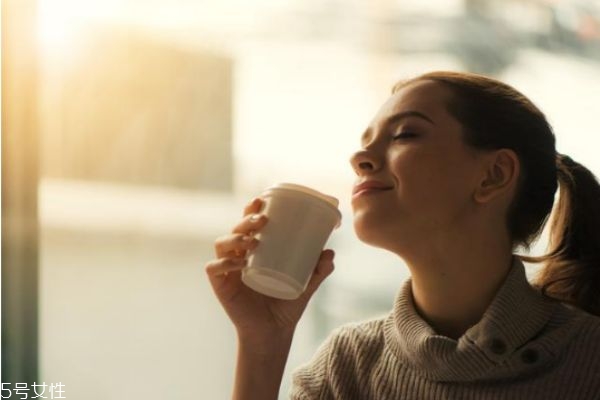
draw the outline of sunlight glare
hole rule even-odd
[[[40,1],[39,5],[38,24],[38,37],[42,52],[46,53],[53,56],[62,56],[67,55],[71,47],[74,33],[72,7],[66,2],[57,2],[51,3],[47,1]]]

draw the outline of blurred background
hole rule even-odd
[[[288,181],[307,185],[341,198],[342,227],[333,234],[328,245],[336,250],[336,271],[316,295],[299,325],[279,396],[286,399],[292,370],[308,360],[331,329],[343,323],[386,314],[407,272],[399,258],[360,243],[352,231],[349,197],[353,176],[348,160],[362,133],[396,81],[431,70],[446,69],[484,73],[508,82],[526,94],[546,113],[556,132],[557,148],[600,175],[598,152],[600,125],[600,1],[552,0],[350,0],[101,0],[7,0],[3,2],[3,221],[4,238],[25,238],[3,253],[3,271],[21,279],[10,288],[3,273],[3,325],[9,301],[16,309],[29,310],[30,319],[14,326],[14,338],[30,361],[22,370],[35,372],[38,381],[65,383],[66,398],[87,400],[154,399],[225,399],[230,397],[236,351],[233,328],[212,293],[202,266],[212,257],[212,242],[238,222],[244,204],[273,182]],[[543,253],[546,241],[540,240],[532,252]],[[11,218],[10,207],[28,204]]]

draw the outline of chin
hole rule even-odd
[[[376,221],[372,218],[366,218],[364,216],[355,216],[353,223],[354,230],[359,240],[367,244],[377,247],[383,247],[383,244],[386,240],[384,230],[381,221]]]
[[[389,216],[386,218],[366,218],[368,216],[364,215],[355,215],[353,222],[353,226],[356,234],[359,240],[368,245],[390,251],[394,253],[399,254],[400,249],[405,246],[408,242],[401,229],[397,225],[393,226],[394,222],[390,220]]]

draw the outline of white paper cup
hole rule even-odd
[[[263,294],[280,299],[296,299],[304,292],[319,258],[320,254],[332,231],[340,225],[341,217],[337,199],[304,186],[287,183],[280,183],[265,190],[260,197],[266,202],[261,212],[268,216],[268,222],[256,236],[261,242],[249,255],[247,267],[242,270],[242,281],[249,287]]]

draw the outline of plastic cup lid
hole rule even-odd
[[[321,199],[332,205],[333,207],[337,208],[339,205],[339,200],[332,196],[326,195],[318,191],[305,186],[291,183],[278,183],[268,188],[267,190],[278,189],[284,189],[302,192],[313,196]]]

